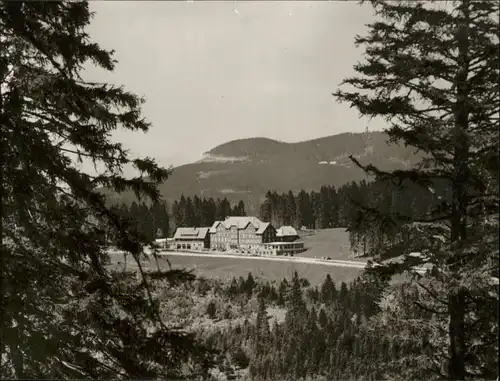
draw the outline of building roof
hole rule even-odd
[[[208,234],[209,228],[207,227],[194,228],[192,227],[180,227],[178,228],[177,228],[173,238],[176,239],[205,239],[206,235]]]
[[[221,224],[227,229],[229,229],[233,226],[235,226],[239,229],[245,229],[250,223],[256,230],[256,234],[262,234],[266,230],[270,223],[261,221],[257,217],[249,216],[232,216],[227,218],[223,221],[216,221],[210,229],[210,233],[215,233],[218,225]]]
[[[276,236],[278,237],[291,236],[298,236],[297,231],[291,226],[283,226],[278,229],[277,228],[277,232]]]
[[[256,234],[263,234],[264,232],[267,228],[267,227],[271,225],[270,223],[265,222],[261,224],[260,225],[257,231],[256,230]]]

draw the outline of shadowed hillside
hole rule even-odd
[[[296,143],[287,143],[265,138],[254,138],[237,140],[222,144],[205,153],[200,161],[174,168],[172,176],[160,188],[163,195],[168,202],[178,198],[182,195],[195,195],[217,198],[227,197],[230,201],[244,200],[248,213],[256,211],[266,192],[271,189],[279,192],[296,191],[303,189],[307,191],[319,189],[323,185],[340,186],[348,182],[366,179],[365,174],[351,162],[348,156],[353,155],[363,163],[372,163],[383,169],[393,169],[411,166],[417,161],[413,149],[385,142],[387,137],[383,132],[347,133]],[[128,203],[135,198],[131,193],[122,196],[122,200]]]

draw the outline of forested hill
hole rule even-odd
[[[372,163],[383,169],[405,168],[413,165],[416,160],[414,149],[400,145],[387,143],[387,136],[382,132],[370,132],[368,133],[345,133],[297,143],[287,143],[264,138],[255,138],[236,140],[220,145],[205,153],[200,161],[174,168],[173,174],[160,188],[162,194],[169,204],[183,195],[218,198],[226,198],[233,204],[243,199],[248,213],[258,213],[258,208],[263,201],[268,190],[274,190],[278,192],[299,191],[303,189],[307,191],[316,190],[326,184],[338,187],[353,181],[358,182],[366,177],[364,173],[352,163],[348,156],[353,155],[363,163]],[[121,201],[129,203],[135,198],[129,193],[122,196]]]

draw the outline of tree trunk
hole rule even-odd
[[[467,186],[469,178],[469,144],[467,132],[469,122],[468,99],[468,85],[467,80],[469,68],[469,0],[463,0],[460,10],[461,24],[457,31],[458,51],[458,60],[459,68],[456,79],[457,98],[455,107],[454,148],[453,162],[455,172],[452,186],[453,192],[451,224],[451,237],[452,249],[456,252],[450,257],[453,270],[459,272],[461,268],[461,249],[462,243],[466,238],[467,214]],[[450,359],[448,373],[449,380],[465,380],[465,356],[466,350],[465,327],[465,295],[463,290],[450,293],[448,306],[449,316]]]
[[[23,317],[19,317],[17,320],[17,326],[13,328],[15,340],[10,346],[11,353],[14,372],[16,378],[21,380],[26,378],[24,372],[24,357],[22,351],[22,338],[24,334],[24,324]]]
[[[450,360],[448,370],[448,374],[449,380],[465,380],[465,355],[466,351],[465,328],[465,294],[460,290],[458,293],[450,295],[449,300],[449,312],[450,316],[449,325],[450,347]]]

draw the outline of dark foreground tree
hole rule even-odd
[[[442,202],[433,210],[416,217],[411,217],[402,213],[383,214],[378,209],[363,208],[363,219],[379,225],[381,234],[391,231],[391,236],[380,249],[385,251],[406,249],[403,263],[391,270],[409,270],[420,291],[412,295],[414,303],[432,315],[430,322],[408,316],[404,324],[417,326],[420,339],[429,332],[423,350],[405,364],[421,364],[439,378],[458,380],[473,378],[497,379],[498,375],[498,221],[499,77],[499,3],[494,1],[373,1],[372,5],[380,20],[370,24],[367,37],[356,37],[356,44],[365,46],[366,60],[354,67],[359,76],[344,80],[343,84],[351,86],[349,90],[334,93],[339,101],[350,103],[364,116],[385,118],[389,125],[387,132],[392,141],[416,147],[425,157],[417,168],[386,173],[372,166],[361,166],[382,181],[391,181],[399,185],[409,182],[418,184],[430,194],[434,193],[437,182],[444,182],[451,196],[449,201],[440,194]],[[424,275],[419,274],[412,268],[426,264],[433,269]],[[388,270],[383,265],[379,271]],[[405,377],[417,376],[416,372]],[[403,365],[401,369],[412,369]]]
[[[110,140],[111,133],[118,128],[146,132],[150,126],[141,116],[141,99],[120,87],[85,81],[81,76],[83,64],[90,62],[110,72],[115,66],[111,51],[104,50],[90,40],[85,30],[92,17],[86,2],[41,2],[1,1],[0,6],[0,86],[2,245],[0,258],[1,282],[1,378],[128,378],[159,378],[172,380],[195,375],[202,377],[212,357],[188,334],[177,327],[170,327],[159,313],[156,288],[189,279],[191,275],[181,271],[145,272],[141,260],[147,240],[138,233],[133,223],[110,211],[99,188],[105,187],[120,191],[131,189],[140,197],[148,196],[153,202],[159,201],[158,184],[167,178],[168,172],[150,159],[133,159],[121,145]],[[109,268],[108,243],[130,254],[139,268],[139,273],[120,273]],[[79,170],[74,162],[84,157],[103,169],[93,177]],[[133,164],[141,175],[131,179],[123,178],[121,169],[127,164]]]

